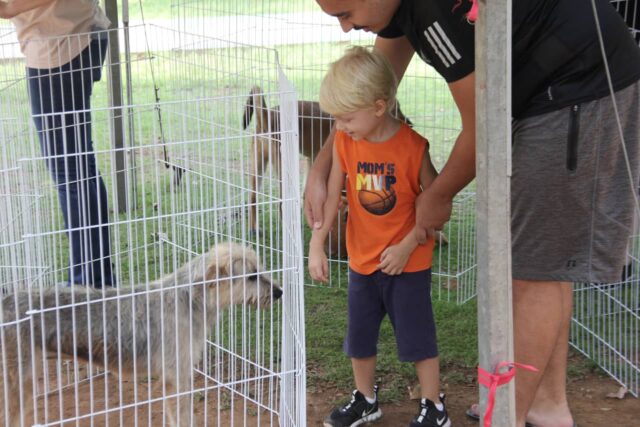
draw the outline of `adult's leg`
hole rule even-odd
[[[568,405],[566,393],[566,379],[569,336],[573,301],[573,290],[570,283],[561,283],[562,301],[562,321],[555,347],[540,382],[536,395],[527,415],[527,420],[533,424],[540,427],[560,425],[572,426],[571,415]]]
[[[524,426],[525,420],[539,427],[570,427],[573,423],[566,396],[566,363],[572,302],[572,290],[571,283],[565,282],[513,280],[514,342],[515,361],[522,363],[532,365],[539,369],[538,373],[519,369],[516,379],[516,413],[518,426]]]
[[[108,225],[108,208],[106,187],[97,169],[91,136],[90,98],[94,81],[100,79],[100,70],[106,49],[106,40],[94,40],[81,54],[69,63],[54,69],[28,69],[27,74],[32,111],[44,156],[48,157],[47,164],[56,185],[59,200],[70,242],[70,265],[69,282],[73,284],[112,285],[113,281],[110,257],[110,241]]]

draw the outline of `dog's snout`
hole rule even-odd
[[[281,298],[283,294],[283,290],[279,287],[274,285],[272,289],[272,296],[273,300],[276,300]]]

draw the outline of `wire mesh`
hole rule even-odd
[[[291,188],[291,172],[282,179],[273,166],[264,171],[263,186],[254,203],[260,219],[257,231],[249,228],[248,215],[252,201],[255,160],[248,143],[256,138],[255,129],[242,127],[242,117],[249,89],[258,82],[269,104],[296,105],[296,95],[281,73],[275,51],[151,25],[103,32],[113,42],[131,38],[131,57],[114,57],[103,73],[115,66],[126,72],[124,85],[110,77],[93,86],[92,108],[40,115],[45,119],[63,117],[57,127],[65,130],[67,122],[86,123],[90,111],[94,161],[107,190],[108,220],[98,225],[66,226],[60,209],[59,188],[95,186],[96,176],[79,175],[76,183],[52,179],[52,157],[79,168],[91,150],[64,151],[49,155],[41,149],[39,135],[50,139],[54,129],[34,130],[23,63],[15,42],[0,44],[0,275],[1,416],[3,425],[96,425],[299,425],[304,416],[304,334],[302,308],[300,245],[295,237],[300,229],[299,188]],[[101,274],[112,268],[115,287],[68,286],[73,282],[74,262],[68,236],[107,227],[111,250],[100,254]],[[289,139],[296,133],[295,108],[281,114],[278,138]],[[288,145],[282,148],[282,159],[293,165],[298,161],[298,153]],[[116,94],[127,100],[121,105],[112,105]],[[116,140],[125,141],[121,148],[113,148]],[[272,141],[274,135],[266,134],[259,137]],[[100,33],[85,35],[100,40]],[[50,78],[62,79],[63,71]]]
[[[289,219],[299,217],[299,206],[289,191],[299,191],[308,164],[282,154],[282,163],[296,173],[282,174],[268,166],[260,190],[252,184],[254,155],[247,142],[259,134],[253,126],[241,128],[241,116],[251,87],[260,86],[268,107],[289,103],[280,95],[273,51],[252,46],[266,46],[275,50],[300,99],[314,101],[328,63],[339,57],[347,43],[372,44],[372,37],[354,32],[343,34],[333,18],[325,16],[311,0],[282,2],[256,1],[171,0],[171,19],[154,20],[173,29],[152,25],[131,28],[132,56],[124,65],[131,69],[132,94],[122,109],[108,108],[103,83],[96,85],[94,99],[95,140],[111,141],[113,116],[121,115],[127,123],[121,136],[127,140],[126,148],[115,150],[96,142],[98,165],[110,191],[115,272],[123,285],[144,283],[172,271],[214,242],[229,238],[242,243],[253,242],[267,271],[274,274],[284,283],[295,283],[302,273],[294,255],[304,250],[296,244],[297,233],[308,238],[306,228],[291,229]],[[55,195],[30,123],[23,68],[9,28],[1,27],[2,57],[0,113],[0,286],[4,292],[35,285],[45,288],[65,279],[67,246]],[[203,401],[218,404],[218,410],[205,412],[223,425],[220,405],[233,414],[233,422],[253,423],[255,413],[264,424],[272,423],[277,412],[295,425],[304,424],[295,403],[304,401],[303,375],[296,377],[304,357],[303,316],[300,310],[302,291],[292,286],[280,306],[269,312],[268,327],[261,326],[265,318],[236,307],[216,323],[216,338],[209,343],[205,366],[199,368]],[[638,257],[638,236],[630,244],[629,264],[620,284],[576,284],[572,344],[638,395],[639,350]],[[457,111],[444,82],[418,60],[412,61],[398,93],[401,107],[420,133],[429,139],[436,168],[443,166],[460,126]],[[449,245],[440,244],[434,257],[434,297],[464,302],[475,296],[475,198],[472,187],[456,199],[452,219],[444,231]],[[58,405],[68,399],[58,390],[69,389],[78,397],[80,380],[93,385],[105,377],[104,394],[109,394],[110,375],[77,363],[54,361],[56,373],[66,379],[52,387]],[[612,0],[640,43],[638,1]],[[339,240],[332,265],[332,286],[346,285],[346,255]],[[244,356],[254,344],[242,341],[246,331],[269,330],[262,345],[253,353],[271,353],[257,362]],[[111,406],[102,412],[117,415],[122,426],[125,410],[137,411],[152,399],[140,399],[129,405]],[[265,376],[279,372],[287,387],[287,400]],[[252,205],[259,209],[257,226],[252,228],[246,213]],[[118,177],[125,176],[125,203],[119,205]],[[272,355],[292,347],[296,350],[277,363]],[[249,329],[231,333],[231,324],[246,324]],[[122,170],[114,166],[118,154],[127,160]],[[341,240],[342,229],[339,225],[333,239]],[[240,339],[242,350],[229,350]],[[261,137],[274,140],[271,130]],[[222,335],[227,345],[216,341]],[[160,102],[154,97],[158,86]],[[254,204],[249,195],[258,194]]]
[[[220,31],[232,40],[246,40],[254,44],[273,47],[278,50],[285,68],[301,98],[307,100],[317,100],[319,83],[330,62],[338,58],[347,44],[372,44],[373,40],[370,35],[354,31],[344,35],[334,19],[323,14],[313,3],[305,0],[286,2],[266,2],[238,1],[233,4],[203,0],[174,0],[172,4],[180,27],[200,28],[204,31]],[[625,314],[625,318],[618,316],[619,322],[611,324],[607,330],[600,329],[602,323],[583,320],[583,308],[608,295],[595,286],[576,284],[575,313],[572,332],[572,345],[593,359],[637,395],[638,357],[638,304],[631,291],[623,292],[616,298],[609,298],[608,304]],[[397,92],[403,112],[413,121],[416,130],[429,139],[431,154],[437,168],[442,168],[460,128],[458,113],[444,81],[418,59],[413,59]],[[451,222],[443,230],[449,244],[439,243],[434,254],[433,279],[433,298],[463,303],[473,298],[476,292],[475,273],[475,189],[473,184],[455,199]],[[636,0],[612,0],[612,4],[619,12],[640,44],[640,7]],[[330,286],[344,286],[347,281],[345,252],[341,249],[332,257]],[[229,16],[226,28],[211,24],[211,18]],[[603,312],[587,310],[591,319],[609,316]],[[339,240],[343,234],[337,223],[332,238]],[[630,268],[636,268],[636,258],[630,249]],[[627,277],[621,288],[632,288],[631,278]],[[612,356],[605,359],[599,355],[609,352]],[[306,239],[310,235],[305,227]]]

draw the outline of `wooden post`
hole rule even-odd
[[[479,366],[492,373],[500,361],[513,361],[513,333],[511,271],[510,195],[511,155],[511,28],[512,7],[511,0],[479,0],[479,15],[475,30],[476,109],[477,225],[478,269],[478,314]],[[514,381],[497,389],[492,425],[499,426],[516,426]],[[480,385],[480,414],[483,419],[488,395],[488,389]]]
[[[109,32],[108,75],[108,82],[111,132],[112,138],[112,147],[114,149],[115,180],[114,184],[116,197],[113,202],[115,211],[121,213],[127,211],[127,188],[126,163],[124,147],[124,137],[122,87],[120,62],[120,53],[118,31],[118,15],[117,0],[105,0],[105,12],[111,23],[111,29],[116,29]]]

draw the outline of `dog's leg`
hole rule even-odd
[[[243,129],[247,128],[251,119],[252,115],[255,109],[256,133],[253,137],[251,152],[252,165],[251,169],[252,175],[252,190],[250,198],[249,220],[250,232],[255,235],[257,228],[257,193],[260,188],[265,169],[270,160],[270,140],[275,137],[271,133],[277,133],[276,114],[272,111],[268,110],[264,98],[262,89],[256,85],[252,89],[245,105],[245,112],[243,116]],[[270,134],[266,137],[258,135],[262,134]]]
[[[29,348],[24,348],[22,354],[22,359],[21,366],[18,365],[17,356],[8,364],[7,375],[8,388],[10,396],[7,403],[9,427],[19,427],[23,425],[28,425],[27,419],[32,412],[33,394],[33,386],[31,369],[32,369],[30,357],[27,353]]]
[[[262,140],[258,136],[254,137],[251,151],[252,161],[251,171],[252,175],[251,179],[252,185],[252,190],[250,196],[249,223],[251,232],[255,233],[257,229],[257,195],[261,186],[262,178],[264,174],[265,167],[269,159],[268,145]]]
[[[167,394],[177,396],[170,399],[166,404],[166,413],[169,425],[172,427],[180,426],[181,427],[189,427],[192,425],[191,420],[192,415],[191,400],[191,395],[187,394],[183,395],[178,395],[189,391],[191,386],[191,382],[189,378],[181,379],[179,385],[177,387],[175,382],[169,383],[166,384]]]
[[[16,366],[8,364],[7,369],[7,376],[5,379],[9,393],[8,399],[4,403],[5,409],[7,412],[6,416],[3,416],[3,420],[8,418],[8,427],[18,427],[21,425],[20,414],[20,405],[24,390],[21,393],[20,388],[20,374]]]
[[[163,391],[162,381],[158,381],[156,388],[163,397],[165,407],[166,425],[172,427],[176,427],[183,424],[178,424],[179,416],[179,410],[177,393],[179,392],[178,388],[174,379],[168,380],[166,380],[165,387],[166,387]],[[175,396],[177,397],[169,397],[167,396]]]
[[[177,392],[173,382],[167,381],[164,389],[162,379],[154,382],[152,386],[152,393],[154,398],[161,397],[163,398],[163,407],[162,409],[164,417],[161,425],[166,426],[175,427],[178,425],[176,413],[177,414],[175,398],[169,398],[166,396],[172,396]]]
[[[182,427],[190,427],[192,424],[192,411],[191,404],[193,396],[192,394],[188,394],[179,397],[177,401],[178,405],[178,415],[179,425]],[[191,390],[191,382],[190,377],[185,379],[186,374],[182,376],[180,383],[179,392],[183,393],[187,391]]]

